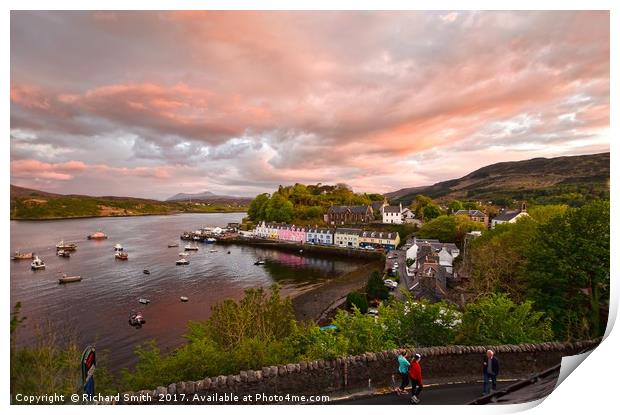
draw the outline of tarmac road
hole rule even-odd
[[[460,405],[465,404],[481,396],[482,394],[482,382],[476,383],[469,383],[425,386],[419,397],[420,401],[419,405]],[[348,400],[341,400],[333,402],[331,404],[344,405],[411,405],[410,400],[411,396],[409,388],[406,395],[398,395],[395,393],[391,393]],[[507,382],[498,382],[498,390],[514,382],[509,381]]]

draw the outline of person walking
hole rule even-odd
[[[422,390],[423,386],[422,374],[422,370],[420,365],[421,355],[416,353],[413,358],[410,364],[408,374],[411,379],[412,387],[412,392],[411,403],[418,404],[420,401],[419,397],[418,397]]]
[[[409,372],[410,363],[407,358],[408,351],[402,350],[397,359],[399,367],[398,370],[401,377],[401,383],[400,387],[396,389],[396,393],[400,395],[406,393],[405,390],[409,383],[409,377],[408,370]]]
[[[483,390],[483,395],[490,393],[489,386],[489,381],[491,384],[491,389],[495,392],[497,384],[496,386],[497,377],[499,373],[499,363],[498,359],[494,356],[494,352],[491,350],[487,350],[486,355],[483,360],[483,379],[484,383]]]

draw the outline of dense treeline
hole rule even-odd
[[[530,209],[530,217],[522,218],[514,224],[500,225],[472,241],[466,252],[464,266],[471,278],[471,290],[481,296],[495,293],[504,293],[516,301],[531,301],[534,309],[545,313],[552,323],[554,338],[558,340],[584,339],[601,336],[604,332],[609,303],[610,259],[610,206],[608,201],[597,200],[576,208],[564,206],[549,206]]]
[[[325,185],[321,183],[314,185],[297,184],[290,186],[279,186],[278,190],[272,194],[264,193],[257,196],[251,203],[248,210],[248,216],[250,220],[255,222],[261,220],[281,222],[320,221],[330,205],[369,205],[372,201],[383,200],[383,196],[379,194],[354,193],[348,185],[341,183],[334,185]]]

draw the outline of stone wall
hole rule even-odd
[[[322,360],[267,367],[257,370],[242,371],[238,374],[224,375],[193,381],[180,382],[150,390],[126,393],[136,401],[143,397],[142,403],[148,402],[145,396],[156,398],[161,394],[183,394],[187,396],[220,394],[251,395],[263,393],[267,395],[332,395],[388,386],[397,369],[396,360],[400,349],[371,353],[326,361]],[[562,357],[577,354],[596,346],[599,340],[585,342],[565,343],[553,342],[549,343],[493,346],[454,346],[408,349],[411,353],[420,353],[423,357],[421,362],[425,384],[459,381],[478,381],[482,375],[482,359],[487,349],[493,349],[500,362],[500,379],[523,378],[546,369],[560,363]]]

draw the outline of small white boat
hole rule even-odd
[[[258,260],[253,264],[256,265],[265,265],[265,261],[263,260]]]
[[[196,236],[194,236],[193,239],[195,241],[199,241],[200,239],[200,237]]]
[[[99,240],[106,239],[108,238],[106,234],[100,231],[98,231],[94,233],[87,236],[87,239],[92,240]]]
[[[62,274],[62,276],[58,278],[59,284],[62,284],[74,282],[79,282],[83,279],[82,278],[81,276],[70,276],[65,273],[66,274]]]
[[[139,303],[144,304],[149,304],[150,302],[150,300],[145,298],[140,298],[139,301]]]
[[[189,298],[185,296],[181,296],[180,299],[182,302],[186,302],[190,299]]]
[[[212,250],[209,250],[209,252],[213,253],[218,251],[214,249],[210,249]]]
[[[206,243],[211,244],[216,242],[217,240],[214,238],[210,238],[212,237],[206,239]]]
[[[57,256],[62,257],[64,257],[69,258],[71,254],[70,253],[69,251],[65,250],[58,250],[57,252]]]
[[[44,261],[37,256],[36,255],[34,259],[31,263],[31,269],[36,270],[38,270],[45,269],[45,265]]]
[[[118,243],[114,245],[114,251],[117,252],[119,251],[123,251],[123,246],[120,244]]]
[[[171,243],[173,244],[168,244],[168,248],[178,247],[180,245],[177,243]]]
[[[190,262],[185,258],[180,258],[175,262],[177,266],[178,265],[189,265]]]
[[[17,250],[11,258],[14,260],[31,259],[33,259],[34,255],[35,254],[31,252],[23,253],[18,251]]]
[[[184,246],[185,251],[198,251],[199,248],[197,246],[193,246],[189,244],[188,244]]]
[[[185,257],[189,256],[189,253],[185,252],[180,252],[179,255],[181,257]]]
[[[128,259],[128,255],[126,252],[120,251],[116,251],[115,256],[116,259],[122,260],[126,260]]]

